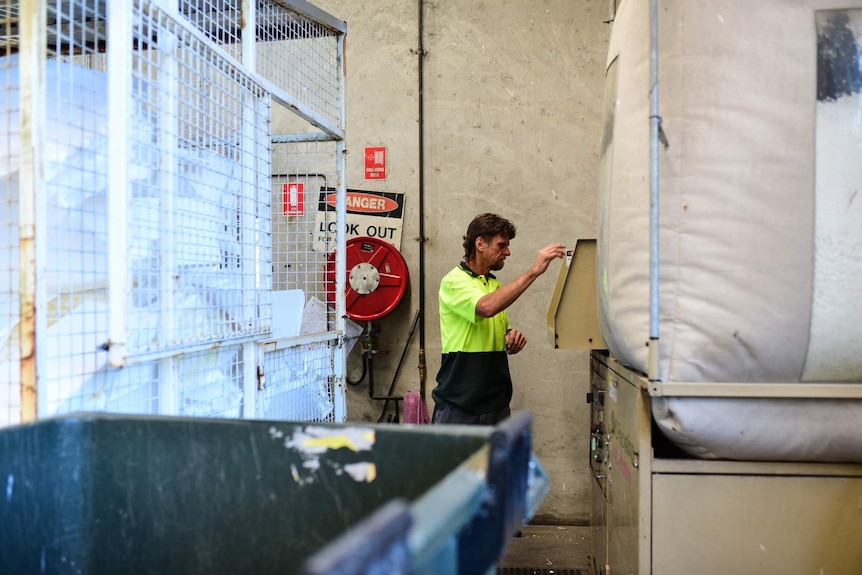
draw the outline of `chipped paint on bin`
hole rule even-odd
[[[309,426],[293,432],[292,436],[286,437],[285,433],[273,426],[269,430],[270,437],[274,440],[283,440],[285,448],[297,451],[303,459],[302,468],[306,471],[305,475],[292,464],[291,469],[294,481],[301,485],[314,482],[316,473],[324,464],[335,471],[337,475],[345,474],[358,482],[370,482],[375,480],[377,476],[376,464],[369,462],[360,462],[342,465],[325,459],[326,454],[333,450],[348,449],[356,453],[371,450],[376,442],[376,435],[373,429],[356,427],[336,428],[317,426]]]

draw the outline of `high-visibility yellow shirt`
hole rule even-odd
[[[439,305],[442,357],[441,368],[437,376],[438,385],[432,393],[435,401],[447,401],[475,414],[488,413],[507,406],[512,397],[512,387],[506,351],[505,336],[509,328],[508,313],[504,310],[489,319],[476,315],[476,305],[483,296],[498,289],[501,284],[493,274],[482,276],[475,273],[463,262],[442,278],[439,291]]]

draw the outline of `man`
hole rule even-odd
[[[447,423],[493,425],[509,416],[512,387],[507,355],[517,353],[525,347],[526,339],[522,333],[510,327],[507,310],[548,267],[551,261],[564,255],[565,245],[557,243],[550,244],[540,250],[532,266],[512,281],[503,286],[491,272],[504,268],[505,258],[510,255],[509,242],[515,238],[516,230],[512,223],[494,214],[487,213],[476,216],[470,224],[464,237],[465,260],[442,279],[439,291],[439,304],[442,347],[442,364],[437,376],[438,386],[431,392],[435,402],[432,423]]]

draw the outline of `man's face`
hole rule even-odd
[[[484,245],[484,250],[480,253],[484,261],[492,271],[497,271],[503,268],[505,263],[505,258],[510,255],[509,244],[509,238],[503,235],[497,235]]]

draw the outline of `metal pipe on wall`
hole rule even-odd
[[[424,61],[425,57],[424,44],[424,0],[418,0],[418,106],[418,138],[418,166],[419,224],[419,358],[420,395],[424,400],[426,396],[425,383],[426,379],[425,338],[425,214],[424,205],[425,201],[424,186],[425,175],[424,166],[424,145],[425,141],[424,126]]]
[[[650,381],[657,381],[659,377],[659,356],[658,352],[659,334],[659,142],[661,127],[661,120],[659,112],[658,49],[658,0],[651,0],[651,46],[650,59],[651,81],[651,97],[650,178],[650,337],[648,346],[648,376]]]

